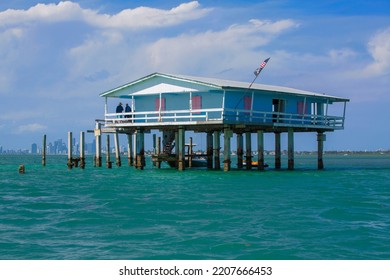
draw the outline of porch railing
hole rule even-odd
[[[232,109],[212,108],[210,109],[188,110],[149,111],[124,113],[106,113],[105,118],[106,126],[119,126],[146,125],[170,123],[178,123],[195,124],[199,122],[217,121],[227,123],[263,124],[273,126],[315,127],[321,127],[333,129],[343,129],[344,125],[344,117],[324,115],[300,114],[277,112]]]

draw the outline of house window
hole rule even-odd
[[[160,98],[156,98],[155,101],[155,111],[165,111],[166,109],[166,102],[165,98],[161,98],[161,108],[160,105]]]
[[[252,97],[250,96],[244,96],[244,110],[251,110],[252,106]]]
[[[198,110],[202,109],[202,105],[201,100],[202,102],[201,96],[192,96],[191,105],[192,103],[192,110]],[[192,114],[200,114],[200,112],[195,112]]]
[[[302,101],[298,101],[297,104],[297,113],[302,115],[303,114],[308,114],[309,110],[309,108],[310,104],[308,104]]]

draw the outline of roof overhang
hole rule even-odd
[[[286,87],[260,84],[253,84],[249,90],[249,88],[249,83],[211,78],[177,75],[158,73],[154,73],[108,91],[104,92],[99,95],[102,97],[126,97],[140,95],[145,95],[165,93],[181,93],[201,91],[213,91],[218,90],[231,91],[250,90],[252,92],[271,93],[283,95],[294,95],[324,99],[333,102],[348,102],[349,99],[313,92]]]

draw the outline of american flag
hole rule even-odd
[[[266,66],[267,63],[270,59],[270,57],[268,58],[262,62],[260,66],[254,71],[255,76],[257,77],[265,66]]]

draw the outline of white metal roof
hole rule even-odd
[[[192,89],[194,84],[210,88],[211,89],[231,90],[240,89],[245,90],[249,88],[249,83],[243,82],[220,79],[205,77],[200,77],[183,75],[160,73],[154,73],[124,85],[100,94],[100,96],[107,96],[105,97],[116,96],[117,91],[130,90],[135,85],[153,78],[155,77],[159,77],[174,81],[179,81],[188,83],[188,87],[182,87],[183,90],[176,86],[169,86],[165,83],[160,83],[163,85],[160,90],[159,86],[146,87],[137,92],[145,94],[148,92],[153,93],[160,91],[161,93],[168,92],[172,92],[173,88],[177,92],[181,91],[186,92]],[[280,94],[305,95],[306,96],[327,98],[334,102],[341,101],[349,101],[349,99],[307,91],[286,87],[253,83],[251,91],[255,90],[279,93]]]

